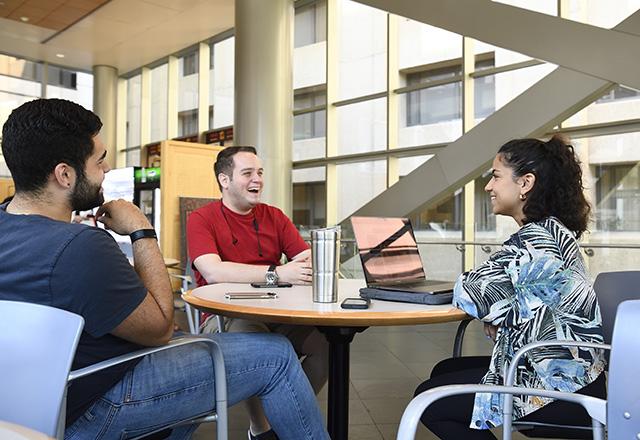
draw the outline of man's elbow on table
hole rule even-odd
[[[198,257],[194,260],[193,265],[203,278],[206,280],[207,284],[211,284],[225,282],[223,262],[217,254],[207,254]]]

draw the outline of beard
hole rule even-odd
[[[82,174],[78,174],[76,184],[70,198],[72,209],[78,211],[85,211],[90,210],[103,204],[104,202],[104,197],[101,191],[101,184],[94,184],[87,179],[83,172]]]

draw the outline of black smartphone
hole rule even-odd
[[[253,282],[252,281],[251,286],[255,288],[281,288],[292,287],[292,284],[287,282],[279,282],[276,284],[271,284],[264,282]]]
[[[364,298],[353,297],[351,298],[346,298],[341,304],[341,308],[346,309],[368,309],[370,305],[370,299]]]

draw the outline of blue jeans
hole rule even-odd
[[[214,373],[209,349],[202,343],[172,349],[146,356],[117,384],[87,410],[65,433],[65,439],[127,439],[210,411],[215,407]],[[217,341],[221,346],[225,361],[229,406],[255,395],[261,399],[267,418],[281,440],[329,439],[313,391],[288,340],[283,336],[271,334],[224,333],[204,335]],[[188,439],[197,426],[184,426],[173,430],[170,439]]]

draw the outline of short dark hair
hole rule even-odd
[[[243,152],[251,153],[257,155],[255,147],[251,146],[231,146],[225,148],[221,151],[218,154],[214,167],[215,178],[220,190],[222,190],[222,187],[218,179],[219,174],[224,174],[232,177],[234,166],[234,161],[233,157],[237,154]]]
[[[513,170],[514,177],[519,177],[531,172],[536,177],[534,185],[527,195],[523,209],[525,217],[524,223],[536,222],[550,216],[556,217],[579,238],[587,229],[591,208],[585,197],[580,164],[573,147],[568,141],[557,135],[546,142],[536,139],[518,139],[510,141],[501,147],[498,154],[503,162]]]
[[[102,122],[94,113],[71,101],[59,99],[38,99],[26,103],[13,110],[3,127],[2,136],[2,151],[15,184],[16,192],[37,192],[43,189],[49,176],[60,162],[68,163],[79,175],[84,175],[85,162],[92,153],[94,148],[93,138],[101,130]]]

